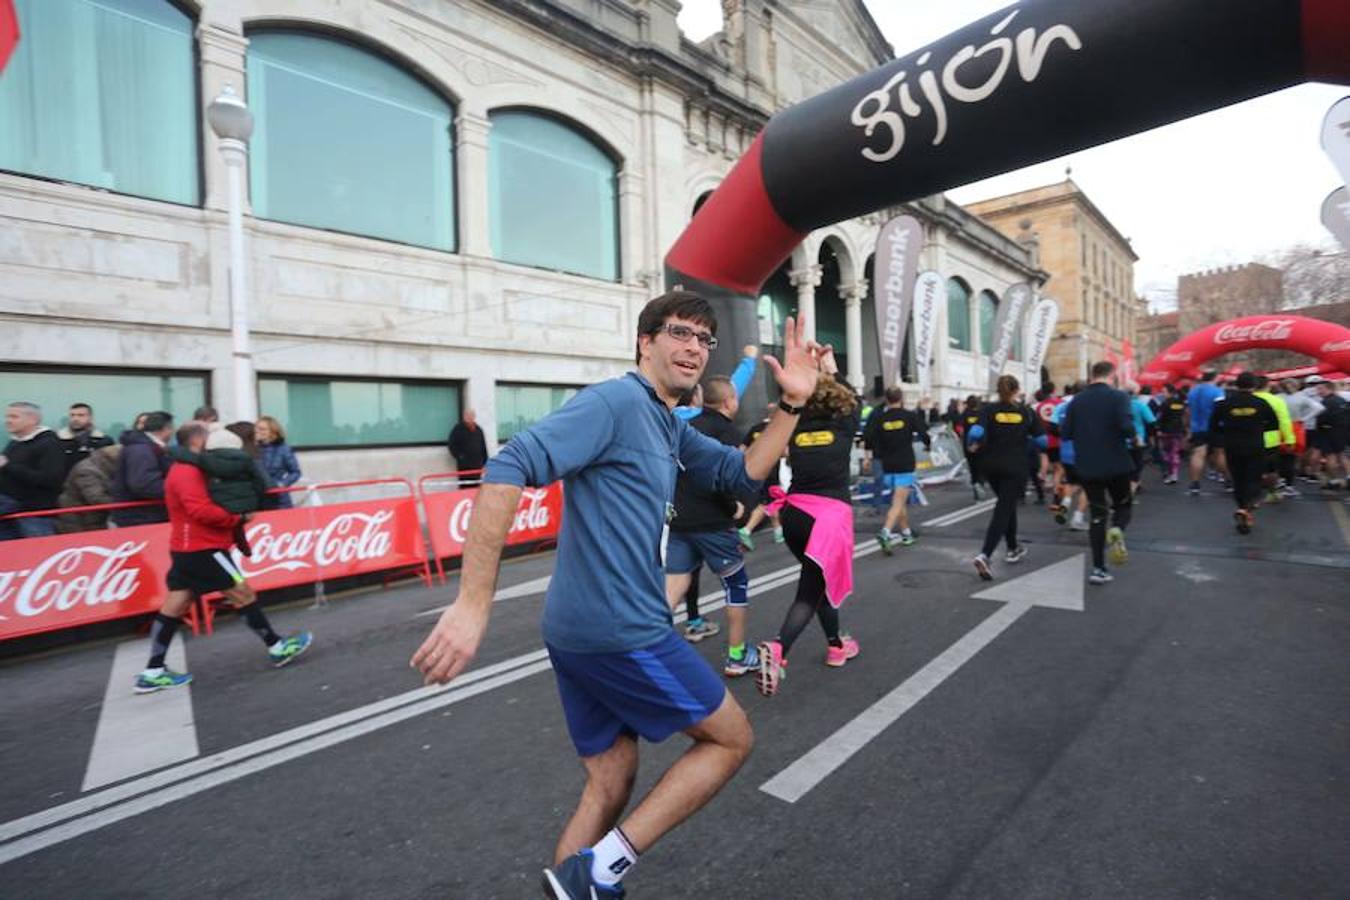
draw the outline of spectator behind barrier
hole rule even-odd
[[[69,407],[66,427],[56,433],[62,444],[65,457],[64,476],[68,477],[77,464],[90,458],[96,450],[114,445],[113,439],[96,428],[94,424],[92,406],[83,402],[76,402]]]
[[[236,514],[252,513],[261,509],[269,486],[262,472],[245,448],[245,444],[232,425],[208,432],[203,453],[195,453],[187,449],[187,439],[200,425],[190,423],[179,430],[178,444],[166,451],[175,464],[188,464],[200,468],[206,477],[208,494],[213,502],[227,511]]]
[[[65,508],[114,503],[113,484],[117,472],[122,446],[117,443],[97,450],[76,465],[67,477],[59,499],[60,507]],[[58,516],[57,527],[60,533],[69,533],[99,529],[107,527],[109,511],[88,511]]]
[[[259,418],[255,427],[255,431],[262,469],[272,484],[279,487],[289,487],[298,482],[302,474],[298,461],[292,449],[287,443],[284,429],[280,422],[272,416],[264,415]],[[269,495],[265,503],[265,508],[288,508],[292,506],[292,499],[289,493]]]
[[[41,409],[37,404],[24,401],[13,401],[6,407],[5,426],[11,438],[0,458],[0,515],[55,508],[58,503],[58,497],[65,472],[63,447],[56,434],[42,424]],[[0,540],[52,535],[55,531],[55,521],[49,517],[30,517],[20,519],[0,520]]]
[[[447,449],[455,460],[457,471],[481,470],[486,463],[488,454],[485,437],[481,428],[477,426],[475,410],[466,408],[461,419],[452,429],[447,440]],[[463,484],[477,484],[479,479],[476,475],[461,480]]]
[[[113,497],[119,502],[150,500],[162,501],[164,497],[164,479],[171,461],[166,454],[166,447],[173,432],[173,417],[169,412],[159,411],[146,414],[142,430],[126,430],[119,437],[119,444],[123,447],[113,485]],[[161,505],[114,510],[109,521],[118,528],[167,521],[167,511]]]

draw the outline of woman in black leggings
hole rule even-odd
[[[838,608],[852,588],[853,515],[849,492],[849,464],[852,441],[858,427],[858,399],[849,386],[834,381],[836,369],[831,353],[822,358],[823,375],[798,424],[789,446],[789,464],[793,475],[790,490],[782,502],[781,519],[786,545],[802,565],[795,598],[776,637],[759,645],[760,667],[756,684],[766,696],[775,694],[785,674],[788,652],[813,617],[819,621],[827,642],[826,665],[839,668],[859,653],[858,641],[841,632]]]
[[[983,580],[993,580],[990,558],[1001,538],[1006,542],[1005,562],[1019,563],[1028,551],[1017,539],[1017,506],[1024,493],[1027,477],[1027,449],[1029,441],[1034,441],[1040,450],[1044,449],[1043,428],[1040,417],[1018,399],[1020,385],[1014,376],[1004,375],[997,382],[998,400],[982,407],[980,422],[972,428],[970,438],[981,459],[981,473],[994,490],[997,500],[986,534],[982,550],[971,562]]]

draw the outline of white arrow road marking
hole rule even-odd
[[[973,517],[992,509],[996,503],[996,500],[985,500],[922,523],[926,527],[940,528],[949,526]]]
[[[1084,555],[1081,554],[976,594],[976,598],[1005,601],[1005,605],[978,625],[917,672],[803,756],[761,786],[762,791],[790,803],[797,801],[934,690],[1034,606],[1046,606],[1059,609],[1083,610]]]
[[[148,642],[130,641],[117,646],[82,787],[86,791],[198,756],[199,752],[189,685],[146,695],[133,694],[133,681],[148,657]],[[167,657],[168,668],[186,672],[184,640],[171,643]]]

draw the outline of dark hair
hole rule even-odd
[[[1042,390],[1047,398],[1048,397],[1053,395],[1057,385],[1052,381],[1047,380],[1042,383]]]
[[[734,387],[729,377],[725,375],[713,375],[705,379],[703,387],[703,407],[708,408],[715,408],[721,406],[730,397],[734,396]]]
[[[885,393],[885,399],[888,404],[895,404],[899,405],[903,404],[903,392],[900,387],[894,386],[887,389]]]
[[[1011,403],[1020,389],[1020,385],[1018,381],[1014,376],[1005,374],[1000,377],[997,382],[997,392],[1000,401],[1004,403]]]
[[[1210,370],[1203,372],[1200,377],[1200,382],[1208,382],[1214,380],[1217,375],[1217,371]]]
[[[1257,384],[1258,388],[1263,389],[1270,384],[1270,379],[1266,376],[1262,374],[1256,374]]]
[[[1104,360],[1093,364],[1090,371],[1090,376],[1092,380],[1096,380],[1106,378],[1112,375],[1116,370],[1115,364],[1109,361]]]
[[[208,429],[203,425],[196,421],[192,421],[185,424],[178,429],[176,433],[176,438],[178,445],[185,448],[194,438],[200,436],[205,437],[208,433]]]
[[[1139,393],[1144,396],[1151,396],[1154,389],[1150,386],[1145,386],[1139,389]]]
[[[149,433],[158,432],[173,424],[173,415],[165,411],[156,411],[145,414],[145,420],[142,426],[142,431]]]
[[[1176,385],[1170,382],[1169,382],[1164,385],[1165,390],[1170,393],[1177,393],[1178,389]]]
[[[1255,373],[1248,371],[1244,371],[1236,377],[1236,387],[1240,390],[1251,390],[1257,387],[1259,383],[1259,378]]]
[[[637,335],[656,335],[671,317],[692,321],[707,328],[715,336],[717,332],[717,321],[711,305],[701,295],[677,288],[649,301],[640,312],[637,327]],[[635,349],[635,363],[641,363],[640,344]]]
[[[1081,390],[1081,385],[1078,381],[1067,383],[1064,390],[1065,397],[1073,396]]]
[[[240,438],[243,445],[242,449],[250,456],[255,457],[259,454],[255,437],[255,424],[248,421],[236,421],[225,426],[225,430],[234,434]]]
[[[69,408],[70,410],[79,409],[83,409],[88,410],[92,415],[92,407],[88,403],[82,402],[76,402],[71,404]]]
[[[204,405],[195,410],[192,417],[195,420],[200,421],[211,422],[218,421],[219,415],[217,411],[214,407],[208,405]]]

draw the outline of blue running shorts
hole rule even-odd
[[[668,538],[665,572],[673,575],[694,572],[705,562],[714,573],[722,577],[727,577],[745,564],[736,532],[730,530],[681,532],[672,530]]]
[[[894,490],[898,488],[912,488],[915,484],[915,473],[913,471],[901,473],[886,473],[884,476],[885,487],[890,490]]]
[[[720,678],[684,638],[672,629],[666,638],[643,649],[614,653],[574,653],[548,647],[568,729],[579,756],[589,757],[610,749],[621,734],[634,734],[656,743],[707,718],[721,706],[727,691]]]

